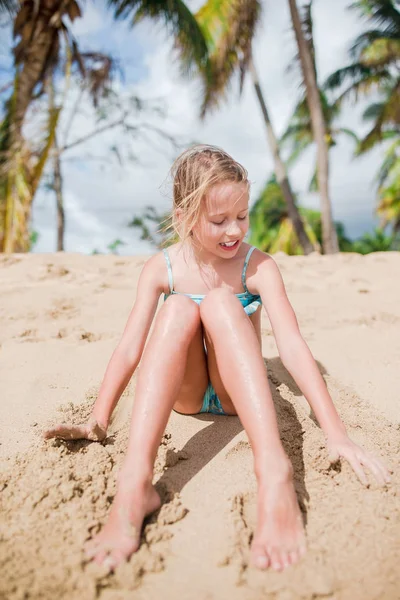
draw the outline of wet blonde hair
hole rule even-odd
[[[172,230],[172,238],[185,241],[189,236],[200,215],[202,201],[214,185],[225,182],[246,183],[249,187],[248,173],[246,169],[226,152],[218,147],[210,145],[196,145],[183,152],[173,163],[170,172],[173,182],[173,208],[166,230]],[[177,214],[178,209],[180,213],[179,220]]]

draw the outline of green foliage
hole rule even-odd
[[[127,244],[123,241],[119,239],[117,239],[111,243],[107,246],[107,249],[113,254],[118,254],[118,249],[121,245],[122,246]]]
[[[393,251],[400,251],[400,234],[394,234],[386,235],[383,229],[379,228],[376,228],[373,233],[367,233],[352,243],[352,251],[357,252],[364,255],[372,252]]]
[[[358,153],[365,152],[381,141],[387,128],[392,129],[394,124],[400,134],[400,113],[398,108],[400,101],[400,79],[399,75],[400,53],[400,12],[398,7],[399,3],[394,0],[364,0],[353,2],[352,8],[357,9],[372,27],[356,38],[350,49],[351,64],[340,69],[329,76],[323,87],[327,90],[338,90],[345,86],[336,101],[339,105],[346,97],[352,97],[357,100],[360,94],[368,95],[372,92],[378,92],[380,98],[365,111],[364,118],[373,122],[371,130],[360,143]]]
[[[197,71],[203,83],[201,115],[203,119],[207,113],[219,106],[226,97],[235,76],[239,76],[239,89],[242,93],[244,78],[250,64],[252,42],[260,20],[262,4],[259,0],[207,0],[196,13],[196,19],[206,41],[208,52],[207,60],[196,64],[186,62],[187,70]]]
[[[118,254],[118,248],[121,246],[126,245],[126,242],[123,241],[119,239],[114,240],[114,241],[107,245],[107,249],[109,250],[109,254],[119,255]],[[93,249],[90,255],[93,255],[106,254],[101,252],[97,249]]]
[[[266,252],[274,253],[280,251],[293,255],[304,254],[298,241],[293,226],[289,218],[285,201],[281,189],[276,180],[275,176],[271,176],[263,191],[250,211],[250,223],[251,233],[249,242]],[[312,243],[317,241],[322,245],[322,232],[321,215],[319,211],[299,207],[299,212],[303,220],[306,231]],[[338,237],[340,251],[348,251],[351,247],[351,241],[345,236],[344,227],[340,222],[335,224]]]
[[[377,208],[377,213],[381,218],[381,227],[386,227],[389,223],[392,224],[394,233],[400,232],[400,139],[396,139],[389,147],[386,152],[382,165],[378,174],[378,179],[379,187],[378,192],[379,202]]]
[[[158,213],[155,208],[151,206],[147,206],[141,215],[136,215],[128,225],[137,229],[141,232],[141,240],[149,241],[154,246],[159,249],[166,247],[178,241],[178,238],[171,228],[171,217],[170,213]]]
[[[314,144],[314,140],[310,113],[307,101],[304,96],[295,108],[286,130],[282,136],[280,142],[282,148],[289,147],[289,156],[287,160],[288,166],[294,164],[307,149]],[[320,98],[325,121],[326,133],[326,142],[329,149],[336,145],[338,136],[342,134],[358,142],[358,138],[354,132],[346,128],[342,128],[334,127],[334,121],[339,112],[339,107],[334,103],[329,103],[327,96],[323,91],[320,91]],[[317,175],[315,166],[313,174],[309,184],[309,191],[317,191]]]
[[[114,11],[115,19],[130,20],[132,25],[147,17],[155,21],[163,21],[165,25],[172,33],[176,39],[175,47],[180,52],[182,61],[189,65],[196,63],[200,64],[206,60],[207,54],[207,48],[203,33],[195,17],[185,3],[181,0],[108,0],[108,4]]]
[[[28,249],[32,250],[33,248],[37,243],[40,237],[40,235],[37,230],[32,230],[30,233],[30,248]]]

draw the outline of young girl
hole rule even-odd
[[[249,183],[247,171],[222,149],[201,145],[185,151],[173,164],[173,225],[181,241],[147,260],[140,276],[136,300],[121,339],[110,360],[89,422],[81,426],[60,426],[45,433],[46,438],[103,440],[114,408],[140,361],[127,454],[118,478],[118,486],[107,524],[86,549],[88,556],[112,569],[138,549],[143,519],[161,506],[161,500],[152,483],[155,457],[172,409],[186,415],[210,412],[223,415],[238,415],[247,433],[254,457],[254,466],[258,487],[258,521],[251,548],[253,566],[280,570],[297,562],[306,549],[303,524],[292,479],[292,467],[280,440],[274,407],[261,350],[260,312],[263,305],[269,317],[281,359],[310,404],[324,433],[331,459],[346,458],[363,483],[368,483],[362,466],[369,468],[381,486],[389,481],[389,473],[382,463],[349,439],[310,351],[300,332],[277,265],[269,255],[248,245],[244,240],[249,228]],[[165,300],[156,317],[153,331],[145,346],[161,293]]]

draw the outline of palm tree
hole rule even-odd
[[[257,0],[208,0],[195,15],[197,21],[207,42],[209,53],[206,63],[196,64],[199,75],[203,83],[203,99],[200,113],[203,118],[224,99],[234,76],[239,74],[240,80],[240,92],[242,92],[245,74],[249,72],[252,78],[253,84],[262,112],[267,132],[268,141],[272,152],[277,179],[283,193],[289,214],[297,236],[305,254],[308,254],[316,249],[309,240],[300,214],[297,208],[284,163],[280,156],[278,141],[272,125],[252,56],[252,42],[261,16],[261,3]],[[182,57],[185,66],[193,67],[193,61],[188,60],[183,52]]]
[[[381,96],[382,100],[371,105],[364,114],[365,118],[373,121],[373,126],[361,142],[360,151],[366,150],[382,140],[382,136],[387,126],[400,126],[400,13],[394,0],[365,0],[352,3],[352,8],[358,9],[363,17],[367,19],[371,24],[372,29],[366,31],[356,38],[349,51],[352,60],[351,64],[338,70],[329,76],[324,86],[328,90],[337,90],[345,86],[336,100],[337,103],[342,103],[344,99],[351,98],[357,100],[360,95],[368,96],[369,94],[378,92]]]
[[[295,0],[288,0],[292,21],[297,43],[303,78],[305,84],[307,101],[309,108],[313,134],[317,147],[317,174],[318,188],[321,199],[321,208],[323,231],[323,248],[325,253],[334,253],[339,251],[337,236],[333,221],[331,202],[329,192],[329,163],[326,126],[316,79],[315,64],[313,57],[313,47],[306,37]],[[311,11],[312,0],[310,0],[306,10]]]
[[[0,252],[25,251],[29,248],[28,226],[34,192],[37,188],[44,166],[53,143],[59,113],[54,113],[51,131],[33,173],[31,162],[31,156],[24,143],[22,128],[28,109],[33,99],[43,93],[45,82],[60,62],[61,39],[65,41],[70,64],[77,55],[78,50],[65,22],[66,17],[72,21],[81,15],[79,4],[74,0],[21,0],[14,22],[14,37],[18,39],[14,52],[15,77],[13,91],[6,107],[6,115],[1,125],[0,138],[0,192]],[[110,4],[114,9],[116,18],[132,16],[134,21],[138,16],[148,15],[154,18],[163,18],[179,38],[188,58],[201,62],[206,56],[206,46],[198,24],[189,10],[181,0],[170,0],[163,2],[156,0],[132,0],[127,7],[125,0],[110,0]],[[0,9],[4,11],[15,8],[11,0],[1,0]]]
[[[35,3],[31,0],[22,0],[14,21],[14,38],[18,38],[18,42],[14,49],[15,76],[12,94],[6,104],[6,115],[1,125],[2,129],[0,152],[0,184],[2,192],[0,203],[0,251],[21,251],[29,249],[29,235],[27,225],[30,219],[31,201],[36,190],[53,141],[59,113],[54,110],[46,141],[36,161],[24,143],[22,128],[28,108],[34,96],[42,95],[46,79],[60,58],[61,37],[64,38],[72,53],[75,45],[63,20],[67,17],[72,21],[80,15],[80,9],[75,0],[69,0],[62,2],[54,0],[54,5],[49,7],[49,2]],[[3,8],[12,5],[3,3]],[[67,62],[70,66],[71,56]]]
[[[328,77],[324,87],[328,90],[342,90],[336,100],[336,104],[340,105],[345,99],[358,99],[361,95],[366,96],[378,93],[380,99],[368,106],[363,115],[364,120],[372,123],[368,132],[360,142],[357,149],[357,155],[365,153],[381,142],[391,141],[378,175],[378,195],[379,201],[377,212],[382,218],[382,226],[386,226],[389,221],[393,221],[394,229],[398,231],[400,220],[400,183],[399,179],[400,161],[398,140],[400,136],[400,13],[397,2],[393,0],[364,0],[351,4],[372,27],[356,38],[350,49],[351,64],[338,70]]]
[[[286,163],[289,168],[315,141],[313,134],[312,123],[306,95],[303,91],[302,97],[295,108],[290,120],[287,128],[280,140],[280,144],[283,148],[289,146],[289,156]],[[326,140],[329,150],[337,144],[337,138],[341,133],[351,138],[358,143],[358,139],[354,132],[346,128],[333,126],[335,119],[339,116],[340,110],[340,106],[336,103],[329,100],[326,93],[319,87],[319,93],[326,129]],[[316,62],[314,40],[313,37],[313,24],[311,8],[311,2],[304,7],[304,11],[302,17],[302,27],[311,50],[311,55],[317,83],[318,77]],[[309,184],[309,191],[318,191],[317,176],[317,165]],[[292,71],[298,66],[299,58],[298,52],[295,58],[290,64],[287,71]]]
[[[295,108],[286,130],[279,141],[282,148],[289,146],[289,156],[286,162],[288,167],[295,163],[308,148],[313,145],[315,141],[313,136],[311,120],[307,101],[304,97]],[[327,131],[326,139],[329,150],[337,144],[337,138],[341,133],[358,143],[359,140],[354,132],[347,128],[334,126],[334,121],[338,115],[341,109],[336,104],[329,101],[325,93],[320,90],[320,98],[325,120]],[[315,166],[313,174],[309,184],[309,191],[318,191],[317,174],[317,166]]]
[[[288,213],[281,189],[277,183],[276,176],[271,176],[264,189],[250,211],[250,223],[251,233],[249,241],[264,251],[272,253],[282,251],[290,255],[303,254],[302,250],[295,235],[291,221],[288,217]],[[321,212],[301,207],[299,209],[304,221],[307,233],[314,245],[319,246],[322,242]],[[350,251],[352,242],[346,238],[343,225],[339,223],[335,224],[341,251]]]

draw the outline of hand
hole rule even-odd
[[[335,439],[331,438],[327,438],[327,446],[329,453],[329,457],[331,464],[340,458],[344,458],[348,461],[362,483],[368,487],[368,481],[364,471],[363,467],[367,467],[374,475],[378,483],[383,486],[391,481],[389,471],[382,462],[352,441],[346,434],[345,436]]]
[[[66,440],[71,440],[86,439],[92,441],[101,441],[105,439],[107,434],[107,428],[99,424],[95,418],[91,416],[86,424],[76,425],[59,425],[53,428],[47,430],[43,433],[44,439],[59,438]]]

